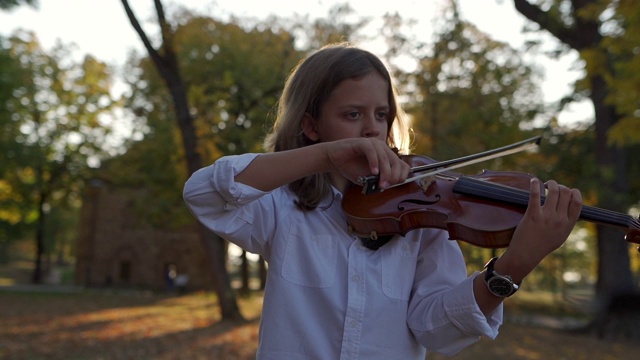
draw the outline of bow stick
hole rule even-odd
[[[399,186],[420,179],[438,174],[443,172],[500,157],[523,151],[538,146],[541,140],[541,136],[538,136],[498,148],[458,158],[415,167],[411,168],[412,174],[421,173],[421,174],[408,178],[403,182],[381,189],[378,185],[379,175],[362,176],[358,178],[358,183],[363,186],[362,194],[368,194]],[[428,171],[424,173],[421,172]]]

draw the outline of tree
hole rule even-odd
[[[19,80],[6,104],[10,116],[3,118],[3,156],[3,184],[8,195],[3,204],[9,206],[16,222],[25,225],[34,224],[36,245],[35,268],[32,279],[34,283],[41,283],[43,273],[43,255],[48,252],[46,239],[47,219],[53,209],[78,209],[81,188],[87,170],[92,163],[96,165],[105,155],[110,128],[105,125],[103,115],[107,114],[114,104],[110,95],[110,75],[106,65],[89,56],[79,64],[72,62],[68,48],[59,43],[50,54],[43,51],[31,33],[19,32],[11,37],[11,56],[17,60]]]
[[[181,63],[190,64],[183,69],[184,78],[190,87],[189,98],[198,134],[198,148],[207,163],[211,163],[222,154],[236,154],[260,151],[265,130],[270,124],[272,113],[281,91],[285,78],[303,54],[294,48],[292,34],[283,30],[275,30],[269,23],[246,28],[235,22],[225,23],[206,17],[184,17],[181,21],[184,25],[178,27],[176,33],[177,51]]]
[[[261,151],[262,137],[270,119],[271,110],[275,105],[288,72],[298,60],[300,55],[294,48],[291,36],[285,31],[274,31],[269,24],[245,28],[234,22],[226,23],[207,17],[196,16],[186,12],[180,15],[179,25],[176,29],[176,53],[180,63],[189,65],[182,67],[183,78],[190,88],[188,99],[198,137],[198,151],[203,155],[203,163],[209,164],[224,154],[232,154]],[[182,214],[186,209],[179,190],[183,186],[187,175],[183,170],[184,162],[179,136],[164,83],[148,58],[134,58],[129,61],[126,80],[133,89],[124,106],[133,110],[137,119],[142,119],[149,130],[141,143],[136,145],[125,155],[134,171],[116,171],[115,177],[119,174],[135,173],[153,177],[153,191],[148,200],[154,204],[146,213],[146,217],[161,219],[157,224],[166,225],[175,220],[174,214]],[[174,204],[174,209],[170,211],[157,211],[160,199],[165,205]],[[125,181],[128,185],[147,180],[130,177]],[[131,157],[138,159],[139,165],[132,164]],[[175,169],[181,169],[179,177],[175,175]],[[149,158],[164,159],[161,163]],[[140,155],[132,155],[132,150]]]
[[[506,44],[498,42],[481,32],[473,25],[462,20],[459,15],[457,6],[454,1],[438,18],[433,44],[419,46],[425,54],[419,57],[417,69],[403,86],[414,91],[404,91],[413,95],[406,108],[412,117],[415,134],[415,153],[428,154],[436,160],[447,160],[503,146],[542,133],[532,125],[532,121],[542,110],[540,92],[536,82],[538,74],[537,69],[525,62],[521,53]],[[509,156],[459,169],[461,173],[476,175],[483,169],[502,170],[519,170],[532,173],[532,165],[539,157],[536,153]],[[497,255],[497,251],[478,248],[461,243],[470,270],[482,266],[488,257]]]
[[[293,36],[276,25],[273,18],[270,23],[259,24],[249,30],[233,24],[226,25],[204,17],[193,16],[185,12],[178,16],[176,22],[185,25],[173,27],[166,19],[161,1],[154,1],[160,27],[162,41],[158,51],[153,47],[130,8],[127,1],[123,0],[123,4],[130,20],[143,42],[151,60],[165,84],[171,98],[172,109],[164,109],[176,116],[188,174],[200,169],[206,160],[208,164],[223,153],[228,154],[259,150],[260,138],[267,124],[267,116],[278,97],[286,76],[302,54],[295,50]],[[241,319],[230,285],[225,265],[226,243],[200,225],[203,244],[207,251],[212,266],[211,270],[224,319]],[[323,33],[322,37],[332,35],[335,31],[327,25],[328,31]],[[325,24],[320,23],[314,27],[319,31]],[[305,40],[312,41],[318,38],[313,36]],[[305,26],[298,23],[297,28]]]
[[[546,1],[543,8],[541,1],[534,3],[524,0],[513,0],[517,11],[563,43],[559,53],[571,50],[577,51],[585,65],[584,78],[577,84],[576,96],[586,93],[595,108],[595,151],[598,168],[598,190],[597,203],[599,207],[625,213],[633,201],[629,200],[630,185],[627,149],[622,145],[640,142],[640,132],[638,128],[638,109],[637,100],[638,78],[637,71],[631,71],[637,64],[637,40],[638,16],[640,5],[636,2],[626,0],[612,1],[566,0]],[[597,230],[599,263],[596,296],[598,307],[598,315],[592,326],[601,329],[604,321],[612,321],[607,315],[614,316],[610,304],[615,303],[617,297],[625,297],[636,291],[630,269],[627,243],[623,241],[623,234],[616,229],[598,225]],[[628,95],[623,95],[619,92],[630,91]],[[612,332],[622,330],[609,327]]]
[[[296,39],[302,43],[301,48],[313,51],[327,44],[346,41],[355,42],[359,40],[366,40],[367,36],[361,34],[361,30],[367,26],[370,22],[369,18],[356,16],[354,9],[347,3],[337,4],[330,8],[326,18],[318,18],[311,20],[308,15],[294,20],[294,23],[289,26],[291,32],[296,34]]]
[[[154,47],[132,10],[127,0],[122,0],[123,7],[133,27],[139,36],[156,69],[165,83],[172,101],[172,109],[179,128],[188,174],[192,174],[203,166],[202,156],[198,150],[197,135],[193,117],[190,111],[188,99],[189,85],[184,81],[176,51],[175,30],[166,18],[164,8],[160,0],[154,0],[155,7],[161,38],[161,43],[158,50]],[[224,241],[199,223],[198,227],[202,244],[211,267],[209,271],[213,278],[223,320],[243,319],[232,291],[224,260],[225,246]]]
[[[0,0],[0,9],[5,10],[10,10],[13,8],[23,5],[28,5],[33,7],[36,8],[38,7],[38,0]]]
[[[532,128],[532,121],[542,109],[540,91],[535,82],[537,74],[536,69],[526,64],[521,54],[507,45],[493,40],[472,25],[461,20],[458,13],[457,5],[453,3],[443,14],[441,28],[432,47],[423,47],[430,50],[428,54],[421,58],[411,84],[416,87],[417,96],[409,110],[414,118],[417,152],[431,154],[441,161],[505,145],[522,139],[527,135],[522,129]],[[509,157],[493,162],[514,170],[519,158]]]
[[[20,73],[21,68],[17,60],[11,56],[9,49],[4,48],[4,41],[0,41],[0,105],[0,148],[0,172],[1,176],[0,181],[0,223],[0,264],[8,261],[8,250],[10,241],[21,237],[24,229],[23,215],[26,211],[22,210],[24,204],[18,194],[11,190],[12,186],[8,181],[8,174],[13,170],[9,159],[21,154],[21,152],[15,154],[14,143],[15,139],[19,132],[19,127],[16,122],[10,121],[11,113],[5,104],[12,98],[14,90],[20,88],[19,80],[23,77]],[[23,160],[16,160],[17,163]]]

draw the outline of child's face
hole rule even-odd
[[[311,119],[305,119],[311,127],[311,133],[304,132],[313,140],[325,142],[356,137],[373,137],[383,141],[387,139],[389,103],[388,84],[386,80],[375,71],[358,80],[348,79],[343,81],[333,90],[322,109],[320,118],[315,121]]]

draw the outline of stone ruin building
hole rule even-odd
[[[77,285],[89,287],[111,287],[152,290],[156,291],[175,290],[193,290],[212,289],[213,281],[206,268],[203,248],[195,228],[178,231],[158,230],[144,224],[134,210],[132,205],[136,195],[134,190],[126,189],[116,189],[101,181],[94,180],[87,187],[81,218],[80,231],[77,245],[75,281]]]

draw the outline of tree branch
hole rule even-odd
[[[149,39],[140,24],[132,10],[127,0],[121,0],[126,13],[134,29],[139,36],[150,56],[160,67],[163,64],[162,57],[158,52],[152,45]],[[156,10],[158,5],[159,0],[156,0]],[[161,3],[159,8],[162,8]]]
[[[533,4],[526,0],[514,0],[514,5],[517,11],[531,21],[539,25],[543,29],[549,32],[556,38],[570,47],[579,50],[581,45],[577,40],[572,29],[567,27],[559,18],[554,16],[547,11],[543,11],[539,6]]]

